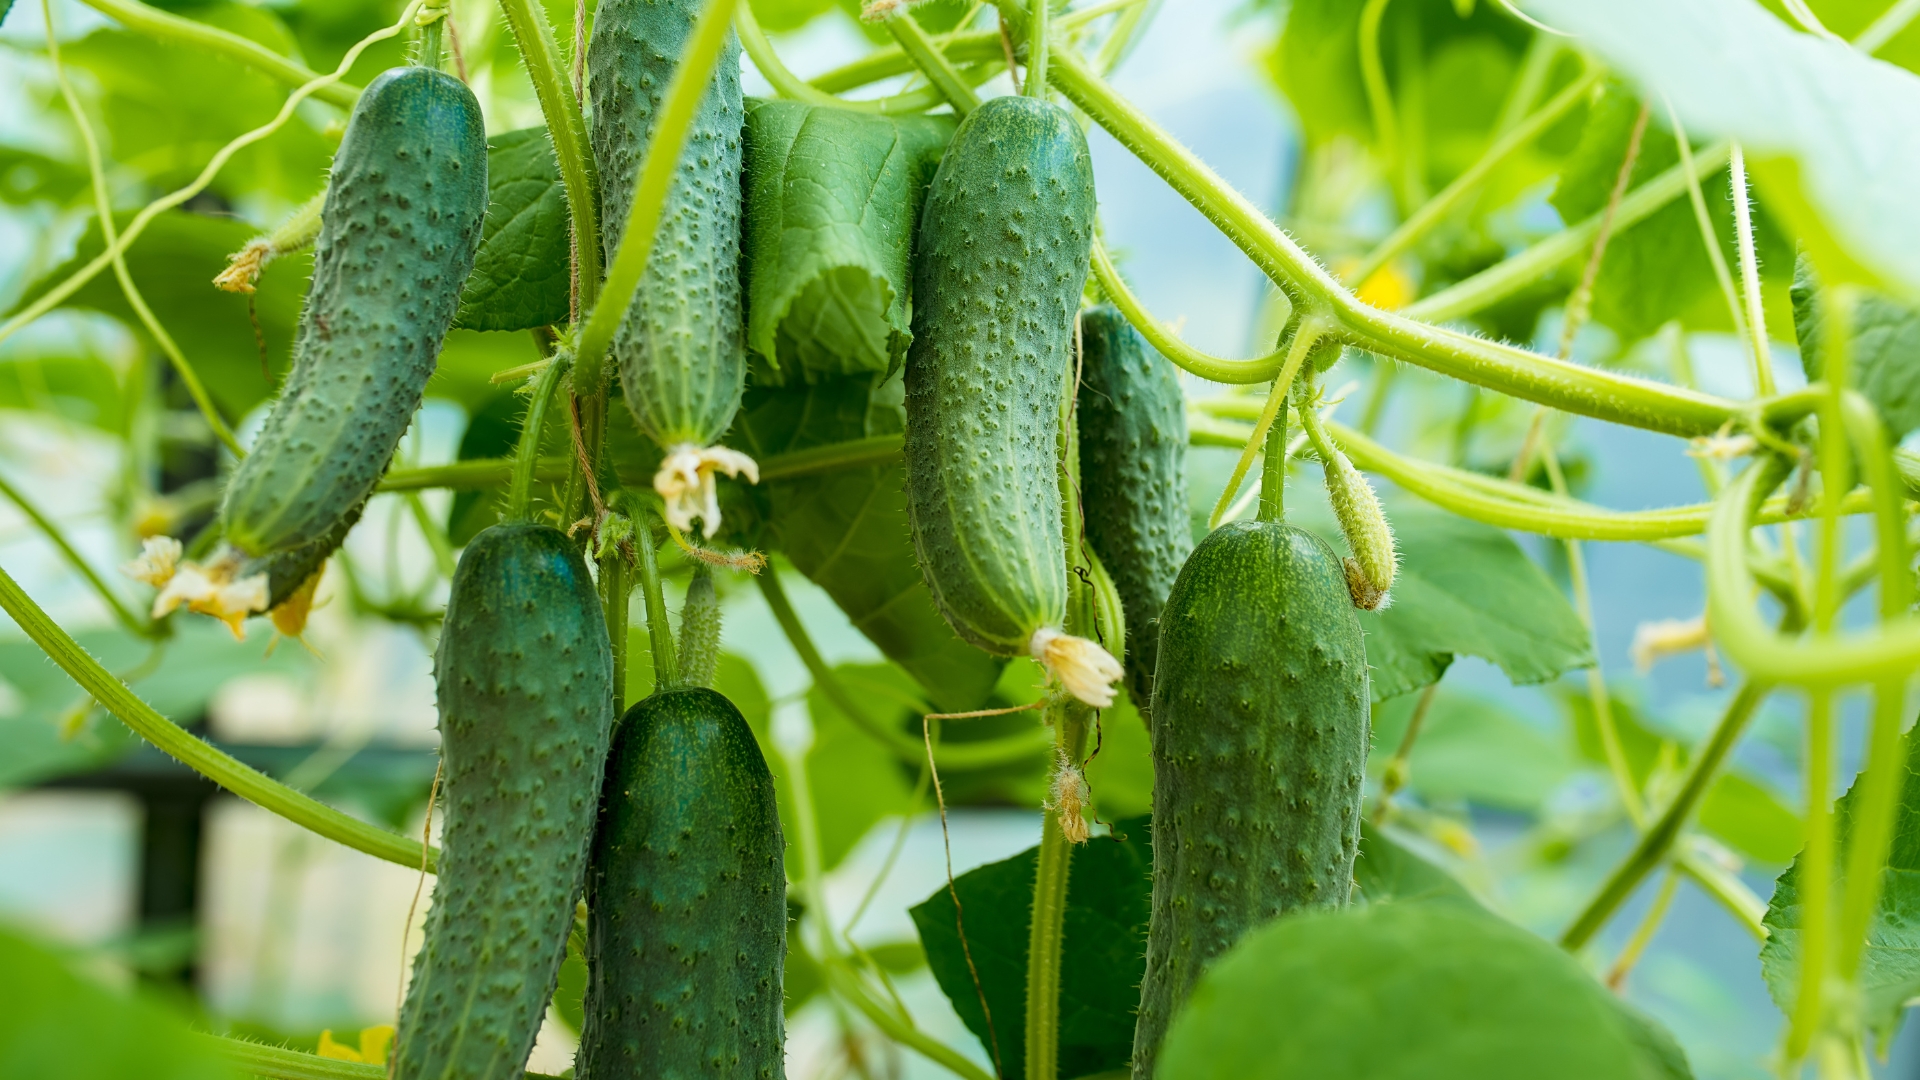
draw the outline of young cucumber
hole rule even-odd
[[[1059,424],[1073,347],[1073,327],[1088,265],[1095,191],[1088,151],[1081,129],[1063,109],[1030,97],[1003,97],[984,103],[961,123],[931,185],[919,225],[913,293],[913,335],[905,370],[907,496],[914,540],[923,574],[940,610],[960,637],[992,653],[1033,655],[1078,696],[1099,707],[1110,703],[1119,665],[1096,644],[1059,633],[1068,600],[1059,478]]]
[[[577,1075],[583,1080],[690,1080],[695,1077],[776,1078],[784,1075],[783,973],[787,916],[782,835],[771,774],[746,720],[726,698],[709,689],[693,688],[659,692],[633,706],[619,725],[587,884],[589,975]]]
[[[519,1080],[553,991],[582,883],[598,804],[613,713],[612,666],[605,620],[579,549],[556,529],[514,522],[486,529],[467,545],[456,568],[436,660],[445,812],[440,864],[425,935],[401,1015],[393,1075],[403,1080]]]
[[[1193,549],[1185,473],[1188,438],[1184,398],[1174,366],[1154,351],[1112,306],[1103,305],[1081,314],[1082,372],[1076,405],[1081,493],[1087,540],[1110,576],[1122,603],[1127,631],[1125,664],[1130,695],[1137,706],[1147,707],[1151,701],[1159,616],[1181,567]]]
[[[640,429],[668,453],[655,483],[666,502],[668,521],[685,530],[702,510],[697,496],[715,469],[756,473],[742,455],[713,448],[739,409],[747,369],[741,281],[743,112],[737,42],[729,41],[691,127],[646,269],[612,345],[626,399]],[[699,0],[600,0],[587,57],[593,103],[591,141],[597,167],[606,258],[611,261],[622,238],[636,178],[672,76],[702,4]],[[703,521],[709,534],[718,522]]]
[[[255,558],[302,548],[325,536],[366,501],[419,406],[475,256],[488,199],[485,140],[478,101],[458,79],[427,67],[388,70],[372,82],[358,99],[331,169],[307,302],[301,318],[292,370],[251,451],[229,481],[221,514],[225,541],[243,555]]]
[[[1257,924],[1294,909],[1347,903],[1358,844],[1369,715],[1368,676],[1361,631],[1340,560],[1324,542],[1300,528],[1268,521],[1222,526],[1199,544],[1181,571],[1160,618],[1159,653],[1152,707],[1154,768],[1153,890],[1146,970],[1134,1043],[1133,1076],[1149,1078],[1165,1028],[1205,967]]]

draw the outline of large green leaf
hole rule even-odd
[[[1526,0],[1525,7],[1558,29],[1569,32],[1643,87],[1652,100],[1667,99],[1693,137],[1737,139],[1753,157],[1793,163],[1788,169],[1760,169],[1764,196],[1812,205],[1831,237],[1865,268],[1906,290],[1920,292],[1920,205],[1912,198],[1913,178],[1920,175],[1920,132],[1911,119],[1920,113],[1920,76],[1872,59],[1840,43],[1795,31],[1751,0],[1620,0],[1602,5],[1580,0]],[[1781,205],[1795,219],[1794,205]]]
[[[1476,695],[1444,690],[1436,692],[1410,756],[1409,788],[1428,801],[1465,801],[1488,807],[1529,812],[1538,812],[1553,792],[1581,766],[1567,740],[1550,737],[1498,703]],[[1377,773],[1398,745],[1418,699],[1408,695],[1383,703],[1376,711],[1369,765]]]
[[[0,930],[0,970],[6,973],[0,984],[0,1076],[58,1080],[95,1080],[136,1076],[148,1080],[228,1080],[236,1074],[215,1056],[205,1039],[190,1032],[184,1020],[142,996],[117,993],[77,974],[63,958],[13,932]]]
[[[886,373],[898,365],[911,338],[907,314],[909,259],[921,201],[955,123],[945,116],[890,117],[788,101],[751,102],[746,124],[746,271],[748,296],[748,344],[765,361],[760,376],[786,385],[866,372]]]
[[[1920,995],[1920,739],[1908,735],[1894,835],[1882,878],[1880,899],[1871,924],[1860,979],[1867,1024],[1884,1042],[1892,1039],[1903,1018],[1906,1003]],[[1769,991],[1782,1010],[1791,1012],[1798,983],[1802,907],[1798,892],[1799,858],[1778,879],[1764,921],[1770,932],[1761,952],[1762,969]],[[1857,781],[1835,805],[1835,820],[1840,866],[1845,863],[1861,781]]]
[[[1371,676],[1371,694],[1375,703],[1437,682],[1457,654],[1474,655],[1495,664],[1516,684],[1542,683],[1594,662],[1590,639],[1579,617],[1548,577],[1502,531],[1404,499],[1387,503],[1401,558],[1390,606],[1376,612],[1360,612]],[[1289,518],[1321,535],[1340,552],[1346,548],[1322,496],[1317,494],[1289,506]]]
[[[553,148],[543,126],[492,136],[488,148],[489,204],[474,268],[464,288],[454,325],[475,330],[508,331],[567,323],[570,303],[569,217],[566,198]]]
[[[1151,905],[1151,820],[1144,816],[1116,822],[1112,837],[1096,838],[1073,850],[1069,879],[1062,973],[1060,1076],[1072,1077],[1125,1067],[1130,1057]],[[960,874],[953,883],[960,900],[958,923],[952,896],[942,887],[911,911],[933,974],[961,1018],[991,1054],[995,1036],[1006,1079],[1023,1077],[1025,974],[1037,849]],[[1435,897],[1472,902],[1465,886],[1385,832],[1364,825],[1354,881],[1368,905]],[[993,1018],[991,1037],[981,1005],[983,995]],[[957,926],[965,926],[967,950],[962,948]]]
[[[1880,294],[1868,293],[1858,299],[1849,347],[1849,384],[1873,401],[1896,440],[1920,424],[1920,308]],[[1810,381],[1822,378],[1825,325],[1824,305],[1810,259],[1803,256],[1797,262],[1792,288],[1795,331],[1803,366]]]
[[[958,639],[938,613],[920,574],[907,521],[903,463],[895,462],[764,483],[757,489],[765,502],[768,538],[803,574],[827,591],[856,627],[887,656],[919,680],[936,706],[949,712],[975,708],[991,692],[1003,664]],[[841,378],[807,387],[750,390],[728,442],[758,458],[902,430],[901,382],[895,377],[872,390],[875,376]]]
[[[1169,1031],[1156,1073],[1163,1080],[1267,1080],[1316,1077],[1418,1077],[1436,1080],[1534,1080],[1670,1080],[1691,1075],[1672,1038],[1624,1006],[1562,950],[1468,904],[1441,900],[1299,914],[1281,919],[1250,935],[1205,974]]]

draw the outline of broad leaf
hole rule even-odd
[[[1920,424],[1920,308],[1880,294],[1862,294],[1856,306],[1849,348],[1848,384],[1874,402],[1896,441]],[[1796,265],[1792,288],[1795,331],[1805,372],[1810,381],[1824,377],[1825,309],[1811,261],[1803,255]]]
[[[764,361],[756,367],[763,381],[789,385],[860,373],[887,373],[899,365],[911,336],[907,314],[910,252],[923,195],[955,126],[949,117],[890,117],[788,101],[754,101],[747,110],[745,270],[748,294],[748,344]]]
[[[0,931],[0,971],[6,971],[4,987],[0,987],[0,1075],[48,1080],[97,1080],[104,1077],[140,1077],[144,1080],[228,1080],[237,1074],[217,1058],[203,1037],[190,1032],[185,1021],[146,997],[115,992],[77,974],[62,957],[10,931]]]
[[[907,521],[903,463],[895,462],[763,483],[754,490],[766,509],[768,541],[825,591],[882,653],[918,678],[937,707],[951,712],[978,707],[992,689],[1003,664],[957,639],[938,612],[920,574]],[[728,441],[756,458],[901,431],[904,421],[898,378],[873,389],[874,376],[837,379],[809,387],[750,390]]]
[[[1885,1045],[1899,1029],[1907,1002],[1920,995],[1920,738],[1908,736],[1893,838],[1881,883],[1881,895],[1870,927],[1860,979],[1866,1022]],[[1771,931],[1760,956],[1767,987],[1781,1010],[1791,1012],[1797,989],[1800,957],[1801,901],[1798,892],[1799,858],[1778,879],[1763,922]],[[1853,786],[1835,805],[1837,865],[1844,866],[1861,782],[1858,777]]]
[[[1573,34],[1646,89],[1650,100],[1669,100],[1692,137],[1736,139],[1756,161],[1771,158],[1792,164],[1781,170],[1758,169],[1767,198],[1809,203],[1837,244],[1867,269],[1905,290],[1920,291],[1920,206],[1912,197],[1913,178],[1920,175],[1920,133],[1911,120],[1920,113],[1920,76],[1866,57],[1844,44],[1795,31],[1752,0],[1620,0],[1602,5],[1579,0],[1526,0],[1525,7],[1556,28]],[[1810,224],[1789,205],[1777,203],[1805,231]]]
[[[488,149],[489,204],[475,265],[463,292],[454,325],[473,330],[512,331],[568,322],[570,295],[569,221],[566,197],[553,147],[543,126],[492,136]]]
[[[1457,654],[1473,655],[1494,663],[1517,685],[1540,683],[1594,663],[1590,639],[1579,617],[1547,576],[1502,531],[1402,499],[1387,503],[1401,558],[1390,607],[1360,614],[1371,673],[1371,694],[1375,703],[1437,682]],[[1346,548],[1322,496],[1315,495],[1289,507],[1289,518],[1321,535],[1340,552]]]
[[[1580,764],[1567,740],[1550,737],[1493,700],[1443,689],[1435,694],[1410,756],[1409,788],[1427,801],[1466,801],[1486,807],[1537,813],[1552,793],[1578,770]],[[1398,746],[1418,699],[1408,695],[1382,703],[1375,713],[1370,769],[1377,774]]]
[[[1442,900],[1299,914],[1281,919],[1250,935],[1205,974],[1170,1029],[1155,1074],[1163,1080],[1259,1080],[1301,1077],[1418,1077],[1502,1080],[1553,1076],[1558,1080],[1669,1080],[1690,1075],[1672,1038],[1618,1002],[1571,957],[1547,942],[1469,905]]]

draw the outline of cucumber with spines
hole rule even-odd
[[[1369,722],[1368,672],[1360,627],[1340,559],[1322,539],[1294,526],[1258,520],[1222,526],[1199,544],[1184,565],[1162,612],[1152,710],[1154,778],[1153,904],[1133,1059],[1133,1076],[1151,1078],[1159,1042],[1204,968],[1258,924],[1293,910],[1346,904],[1358,845]]]
[[[1127,631],[1125,665],[1131,699],[1144,710],[1150,705],[1160,612],[1184,562],[1193,549],[1185,470],[1188,437],[1184,396],[1174,366],[1150,347],[1115,308],[1103,304],[1081,314],[1082,366],[1076,405],[1081,497],[1087,542],[1103,564],[1121,600]]]
[[[599,803],[613,714],[612,664],[605,618],[578,546],[549,526],[513,522],[484,530],[465,547],[455,572],[436,658],[445,812],[440,861],[422,949],[417,955],[398,1029],[393,1073],[400,1080],[519,1080],[554,989],[583,881]]]
[[[369,496],[418,409],[477,252],[488,197],[485,140],[479,103],[461,81],[438,71],[417,66],[388,70],[370,84],[355,104],[330,174],[308,297],[300,321],[292,370],[260,434],[228,483],[222,510],[223,538],[244,556],[256,558],[305,548],[334,532]]]
[[[696,563],[681,609],[681,627],[677,651],[679,682],[686,687],[711,687],[718,666],[721,630],[721,612],[711,567],[704,563]]]
[[[685,688],[659,692],[634,705],[622,720],[612,753],[588,885],[590,971],[577,1075],[582,1080],[678,1080],[697,1077],[775,1079],[784,1076],[783,978],[787,921],[783,842],[772,776],[748,723],[726,697],[706,688]]]

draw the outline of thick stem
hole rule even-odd
[[[616,718],[624,715],[627,702],[629,599],[632,586],[629,565],[618,544],[610,546],[606,556],[600,560],[599,579],[603,612],[607,624],[613,672],[612,682],[614,713]],[[643,526],[636,522],[635,532],[643,531]],[[649,628],[654,621],[649,611]]]
[[[963,116],[980,105],[980,99],[963,75],[956,69],[920,26],[907,5],[901,4],[885,21],[885,25],[904,51],[951,106],[957,115]]]
[[[76,572],[84,578],[123,626],[138,637],[161,637],[164,632],[158,624],[138,617],[72,545],[57,526],[48,518],[9,481],[0,476],[0,492],[39,530]]]
[[[1259,507],[1256,519],[1265,522],[1279,523],[1284,521],[1284,486],[1286,473],[1288,436],[1288,406],[1283,400],[1267,433],[1263,457]],[[1302,409],[1304,415],[1310,404]]]
[[[564,72],[557,45],[544,11],[532,0],[500,0],[500,7],[517,44],[540,105],[555,152],[567,197],[579,269],[578,280],[581,309],[592,308],[601,280],[601,242],[594,191],[594,168],[582,106]]]
[[[563,379],[567,365],[562,357],[556,356],[533,384],[516,452],[512,461],[510,483],[504,520],[513,521],[529,521],[532,487],[540,465],[539,452],[548,409],[557,387]],[[395,490],[390,486],[383,486],[383,490]]]
[[[634,537],[637,567],[644,599],[653,663],[655,693],[679,687],[677,658],[659,573],[651,522],[643,515],[634,521]]]
[[[1030,924],[1026,988],[1025,1037],[1025,1075],[1032,1080],[1055,1080],[1058,1071],[1060,974],[1064,941],[1064,927],[1073,843],[1062,829],[1062,806],[1048,806],[1043,819]],[[1086,706],[1065,696],[1049,708],[1057,734],[1056,767],[1069,762],[1078,767],[1093,713]]]

